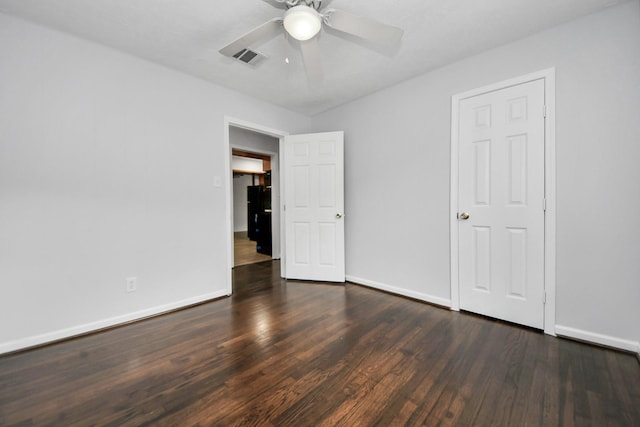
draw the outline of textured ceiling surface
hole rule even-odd
[[[313,115],[460,59],[515,40],[627,0],[401,0],[332,0],[330,7],[351,12],[402,28],[405,32],[402,43],[392,51],[376,50],[355,38],[326,28],[318,35],[323,64],[324,80],[310,83],[306,77],[297,44],[283,34],[253,48],[268,58],[253,67],[218,54],[219,49],[269,19],[282,16],[283,11],[261,0],[0,0],[0,12],[12,15],[73,34],[184,72],[306,115]]]

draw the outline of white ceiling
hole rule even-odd
[[[627,0],[333,0],[330,7],[348,11],[403,28],[405,32],[400,48],[391,53],[371,50],[352,37],[346,37],[335,31],[323,29],[319,41],[323,59],[324,81],[313,84],[308,83],[297,47],[283,35],[253,48],[269,58],[254,67],[222,56],[217,51],[228,43],[271,18],[282,16],[283,11],[261,0],[0,0],[0,11],[83,37],[236,90],[307,115],[315,114],[463,58]],[[284,62],[285,56],[290,58],[289,65]]]

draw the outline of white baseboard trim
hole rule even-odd
[[[228,295],[228,290],[221,290],[215,292],[162,305],[118,316],[63,329],[3,343],[0,343],[0,355],[41,345],[46,344],[103,329],[161,314],[192,305]]]
[[[373,288],[395,294],[408,297],[444,307],[451,308],[451,300],[405,289],[358,277],[347,275],[346,280],[353,283]]]
[[[583,341],[631,352],[634,352],[640,356],[640,343],[635,341],[627,340],[620,338],[596,333],[565,326],[555,325],[556,335]]]

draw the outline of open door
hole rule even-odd
[[[324,133],[286,136],[284,140],[284,209],[286,237],[284,256],[286,278],[307,280],[341,282],[345,282],[344,219],[344,156],[343,151],[344,135],[342,131]]]

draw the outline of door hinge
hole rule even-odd
[[[546,300],[547,300],[546,296],[546,292],[543,292],[543,304],[546,304]]]
[[[543,198],[542,204],[543,210],[544,211],[546,212],[547,206],[546,198]]]
[[[547,109],[546,105],[543,105],[542,111],[543,113],[543,117],[546,118],[547,116]]]

